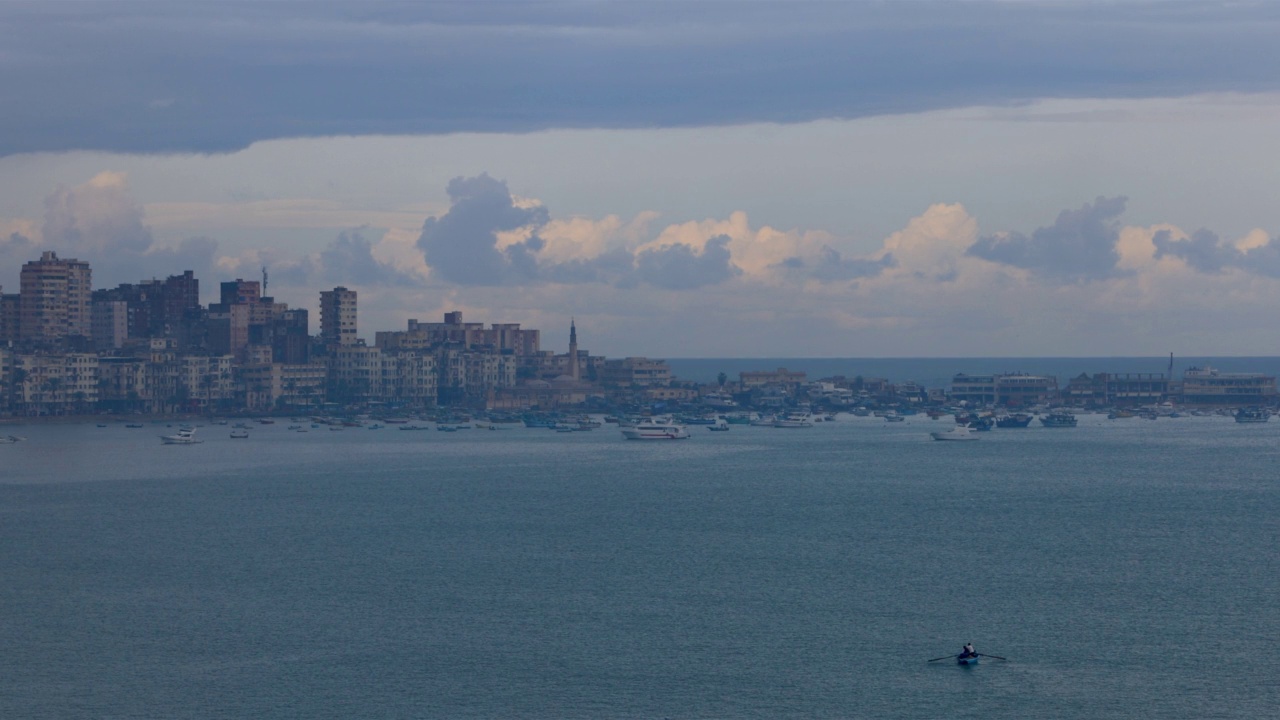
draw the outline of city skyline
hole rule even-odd
[[[1270,311],[1280,300],[1280,209],[1272,200],[1280,175],[1271,130],[1280,105],[1275,43],[1276,9],[1203,3],[1017,4],[978,2],[963,6],[806,5],[504,4],[479,8],[382,6],[361,14],[353,6],[238,8],[227,21],[209,22],[207,6],[119,6],[3,13],[22,60],[0,68],[0,84],[22,101],[0,150],[0,286],[13,293],[21,263],[49,250],[92,263],[96,288],[191,270],[211,284],[270,271],[273,297],[318,316],[318,289],[344,285],[360,292],[360,335],[459,309],[475,320],[559,329],[572,316],[594,354],[666,357],[848,357],[1276,355]],[[363,99],[363,114],[327,103],[317,81]],[[420,94],[376,83],[357,93],[359,76],[421,79]],[[87,90],[99,73],[136,68],[135,82]],[[47,91],[54,86],[83,95],[85,106],[71,109]],[[272,96],[284,88],[297,103],[291,125]],[[244,90],[228,94],[209,78],[222,70]],[[374,42],[387,46],[386,57],[349,59]],[[594,60],[609,68],[615,88],[584,69]],[[173,78],[146,69],[155,58],[170,59]],[[68,49],[59,65],[33,46]],[[988,48],[993,37],[1009,37],[1002,54]],[[434,60],[420,51],[432,43],[446,51]]]

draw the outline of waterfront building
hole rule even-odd
[[[1254,405],[1269,405],[1275,402],[1277,394],[1276,377],[1257,373],[1223,373],[1211,367],[1189,368],[1183,375],[1181,395],[1183,403],[1191,405],[1247,406]]]
[[[1013,373],[990,375],[971,375],[960,373],[953,377],[950,395],[953,402],[963,402],[978,406],[999,405],[1017,407],[1051,403],[1058,398],[1058,385],[1056,377],[1030,375],[1022,373]]]
[[[1013,373],[996,376],[996,404],[1008,407],[1024,407],[1050,403],[1058,399],[1059,389],[1056,376],[1038,376],[1020,373]]]
[[[67,353],[63,354],[18,354],[13,357],[10,375],[13,388],[12,407],[21,414],[36,416],[73,414],[86,412],[95,406],[98,400],[98,359],[96,355],[85,353]]]
[[[357,342],[357,292],[338,285],[332,290],[320,292],[320,323],[321,339],[326,348],[355,346]]]
[[[1162,373],[1097,373],[1091,377],[1085,372],[1069,381],[1063,396],[1067,404],[1089,406],[1137,406],[1162,402],[1170,393],[1170,379]]]
[[[437,370],[436,359],[430,355],[416,352],[384,352],[375,346],[336,346],[328,357],[328,394],[331,400],[344,403],[390,402],[426,406],[434,405],[442,382]],[[460,357],[455,366],[462,368],[461,383],[465,388],[465,364]]]
[[[604,360],[600,375],[602,384],[611,387],[641,387],[668,386],[671,381],[671,370],[665,360],[642,357],[629,357],[621,359]]]
[[[101,357],[99,361],[99,400],[101,409],[116,412],[154,412],[154,408],[148,363],[144,357]]]
[[[160,396],[183,410],[194,411],[233,406],[236,399],[236,386],[234,373],[235,357],[228,355],[187,355],[177,357],[161,365],[161,371],[166,380],[167,395]]]
[[[797,372],[788,371],[785,367],[772,371],[744,371],[739,373],[741,386],[745,389],[751,389],[768,385],[776,385],[786,387],[793,391],[806,382],[807,374],[801,371]]]
[[[244,367],[239,371],[245,394],[245,407],[250,410],[261,411],[292,408],[307,411],[323,402],[327,377],[327,365],[321,362],[302,364],[271,363]]]
[[[522,329],[518,323],[494,323],[488,329],[481,323],[464,323],[460,311],[445,313],[442,323],[425,323],[410,318],[407,323],[407,329],[403,331],[380,331],[375,334],[375,345],[384,350],[430,350],[438,346],[447,344],[469,349],[487,348],[495,352],[510,353],[517,356],[532,355],[539,353],[540,331],[533,329]]]
[[[23,264],[20,275],[19,339],[24,341],[46,343],[74,336],[89,338],[91,334],[91,272],[88,262],[72,259],[59,259],[54,251],[44,251],[39,260]]]

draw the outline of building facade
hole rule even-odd
[[[59,259],[54,251],[45,251],[38,260],[23,264],[20,276],[19,338],[24,341],[49,342],[73,336],[91,338],[91,271],[88,263],[74,259]]]
[[[321,340],[326,347],[347,347],[357,344],[357,292],[340,286],[320,293],[320,328]]]

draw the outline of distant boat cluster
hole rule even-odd
[[[474,416],[452,412],[434,415],[375,416],[370,415],[293,417],[287,420],[272,418],[208,420],[207,426],[227,428],[229,439],[249,440],[253,426],[264,429],[280,424],[290,433],[397,430],[403,432],[432,431],[450,433],[474,430],[544,429],[559,433],[584,433],[614,424],[625,440],[684,440],[695,436],[691,429],[701,428],[722,434],[737,426],[783,429],[804,429],[854,418],[878,418],[887,423],[902,423],[913,417],[926,417],[933,421],[955,420],[952,426],[927,433],[933,440],[946,442],[975,441],[993,429],[1024,429],[1037,425],[1052,429],[1077,427],[1079,415],[1103,413],[1081,409],[1037,407],[1020,413],[999,409],[973,410],[961,407],[939,407],[922,410],[906,407],[871,410],[860,406],[851,411],[821,412],[810,410],[793,410],[775,413],[751,411],[651,414],[532,413],[510,414],[494,413]],[[1210,416],[1232,417],[1236,423],[1267,423],[1273,413],[1266,407],[1181,411],[1167,404],[1136,409],[1112,409],[1104,413],[1109,421]],[[196,445],[204,442],[208,432],[198,437],[196,424],[185,423],[159,436],[164,445]],[[0,444],[14,444],[26,439],[15,435],[0,436]],[[145,427],[144,422],[114,423],[130,430]],[[112,427],[113,423],[97,423],[98,428]]]

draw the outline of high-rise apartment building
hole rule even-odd
[[[129,336],[129,308],[127,302],[116,300],[95,300],[92,304],[91,319],[93,346],[95,350],[102,351],[120,349]]]
[[[0,345],[16,342],[19,340],[20,296],[17,292],[9,294],[0,294]]]
[[[91,337],[91,271],[88,263],[74,259],[59,259],[54,251],[45,251],[39,260],[24,264],[20,277],[19,338],[24,341],[51,341],[73,336]]]
[[[320,316],[321,338],[324,345],[329,347],[355,345],[357,341],[357,292],[340,286],[328,291],[321,291],[320,296]]]

